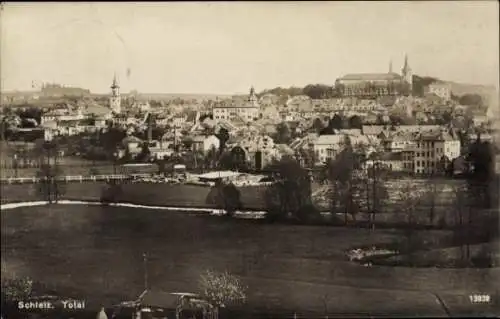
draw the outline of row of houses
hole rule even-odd
[[[418,174],[433,174],[439,171],[443,160],[450,162],[461,156],[461,146],[459,138],[454,132],[439,126],[423,126],[415,125],[413,126],[400,126],[390,128],[386,126],[365,126],[361,129],[339,130],[334,134],[322,135],[310,134],[291,143],[291,147],[295,153],[300,149],[312,152],[315,165],[323,165],[336,157],[345,145],[347,138],[353,147],[365,153],[368,158],[373,158],[384,163],[390,168],[395,171]]]

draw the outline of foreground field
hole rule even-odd
[[[210,192],[210,188],[203,186],[142,183],[122,183],[123,194],[116,200],[137,204],[159,206],[197,207],[214,207],[207,203],[207,196]],[[451,187],[464,182],[463,180],[438,180],[440,191],[437,195],[435,208],[431,215],[431,207],[424,201],[420,202],[417,208],[416,220],[420,225],[449,226],[454,225],[458,220],[456,204],[450,191]],[[103,189],[107,185],[103,182],[73,182],[64,185],[65,191],[60,199],[99,201]],[[0,203],[41,200],[41,197],[36,186],[32,184],[11,185],[1,184]],[[392,180],[388,183],[389,193],[393,195],[391,204],[384,207],[382,212],[378,213],[376,219],[377,223],[406,223],[406,216],[400,213],[401,200],[395,196],[400,186],[400,180]],[[266,186],[246,186],[239,188],[244,210],[266,210],[265,197]],[[316,206],[323,211],[329,211],[328,202],[321,193],[321,188],[325,189],[327,186],[313,185],[313,200]],[[493,221],[495,210],[481,212],[476,214],[475,220]],[[411,181],[419,187],[425,188],[428,181],[421,179],[416,179]],[[356,217],[356,221],[361,222],[367,221],[369,216],[360,212]],[[349,215],[348,220],[352,221],[353,217]]]
[[[451,312],[456,314],[489,313],[497,309],[495,304],[464,307],[470,293],[493,293],[499,277],[499,269],[416,269],[401,267],[364,267],[346,260],[344,251],[352,247],[391,242],[401,236],[396,231],[375,231],[329,227],[270,225],[253,222],[141,209],[53,205],[41,207],[21,208],[2,211],[1,219],[3,276],[11,274],[27,275],[50,284],[54,290],[86,297],[90,304],[111,303],[126,299],[133,299],[143,291],[143,252],[148,254],[149,283],[151,288],[166,291],[197,291],[197,278],[206,269],[227,270],[241,277],[248,288],[248,307],[265,311],[312,313],[391,315],[446,315],[433,294],[439,294],[445,302],[449,300]],[[442,230],[424,233],[437,240],[450,235]]]

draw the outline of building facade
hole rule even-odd
[[[344,97],[351,97],[374,98],[382,96],[386,96],[411,95],[413,86],[412,79],[413,76],[412,71],[409,65],[407,56],[405,56],[404,65],[400,74],[392,72],[392,62],[388,73],[370,73],[348,74],[336,80],[336,90]]]
[[[419,134],[415,141],[416,145],[414,156],[414,173],[419,174],[425,174],[430,175],[439,173],[440,167],[440,163],[444,156],[449,162],[460,156],[460,140],[447,132],[440,131],[438,132],[428,132]]]
[[[240,102],[234,102],[228,103],[220,102],[215,104],[212,109],[214,121],[218,122],[220,120],[234,120],[238,119],[248,123],[253,121],[259,118],[260,114],[260,108],[257,96],[256,96],[254,88],[252,86],[249,96],[247,100],[242,103]]]
[[[428,85],[425,89],[425,94],[434,94],[442,98],[442,99],[449,100],[451,99],[451,84],[443,82],[436,82]]]

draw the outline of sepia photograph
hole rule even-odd
[[[498,1],[379,1],[89,2],[0,2],[0,172],[1,250],[1,319],[160,319],[417,318],[500,317],[500,185],[499,2]]]

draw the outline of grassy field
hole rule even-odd
[[[399,232],[384,230],[372,231],[333,227],[271,225],[253,222],[141,209],[55,205],[41,207],[21,208],[3,211],[1,216],[2,254],[2,277],[14,273],[46,282],[56,290],[87,298],[89,305],[108,304],[121,300],[135,298],[143,290],[143,252],[148,254],[148,272],[150,288],[166,291],[196,291],[198,276],[205,270],[229,271],[241,277],[248,290],[248,307],[259,310],[323,314],[358,314],[407,316],[412,315],[440,316],[445,314],[432,293],[441,294],[456,304],[458,310],[450,309],[455,314],[490,313],[498,304],[467,306],[458,303],[474,292],[492,292],[499,277],[499,269],[419,269],[400,267],[364,267],[346,260],[344,253],[346,249],[378,243],[389,243],[400,237]],[[425,235],[435,238],[443,238],[450,235],[442,231],[425,231]]]
[[[210,189],[209,187],[189,185],[150,184],[146,183],[125,183],[123,186],[123,196],[117,200],[131,203],[156,206],[212,207],[205,202]],[[64,186],[66,190],[63,199],[67,199],[96,201],[100,200],[101,192],[105,186],[105,182],[88,182],[80,183],[76,182],[74,183],[69,183]],[[24,184],[10,185],[2,184],[0,196],[1,203],[42,200],[33,184]],[[264,209],[262,196],[264,189],[257,187],[242,187],[241,192],[242,200],[246,209]]]
[[[205,186],[140,183],[123,183],[123,194],[119,201],[145,205],[162,206],[197,207],[214,207],[205,201],[211,189]],[[463,183],[463,180],[441,180],[442,190],[438,195],[437,204],[432,221],[430,217],[430,207],[424,202],[419,204],[415,218],[420,225],[454,225],[458,220],[456,212],[456,204],[451,201],[451,195],[448,191],[453,183]],[[106,184],[102,182],[86,182],[82,183],[74,182],[64,185],[66,190],[62,198],[66,199],[98,201]],[[1,184],[0,203],[41,200],[35,186],[31,184],[11,185]],[[264,195],[266,189],[262,187],[241,187],[240,191],[244,209],[249,210],[266,210]],[[383,212],[376,215],[376,221],[380,223],[405,223],[407,216],[401,213],[397,198],[393,198],[392,204],[385,206]],[[488,220],[494,217],[495,210],[475,212],[475,221]],[[316,197],[315,203],[322,211],[329,211],[328,205]],[[398,189],[398,183],[394,181],[389,184],[389,193],[395,193]],[[355,217],[358,222],[368,221],[369,215],[361,213]],[[413,180],[420,187],[425,187],[425,180]],[[347,215],[349,222],[353,221],[352,215]]]

